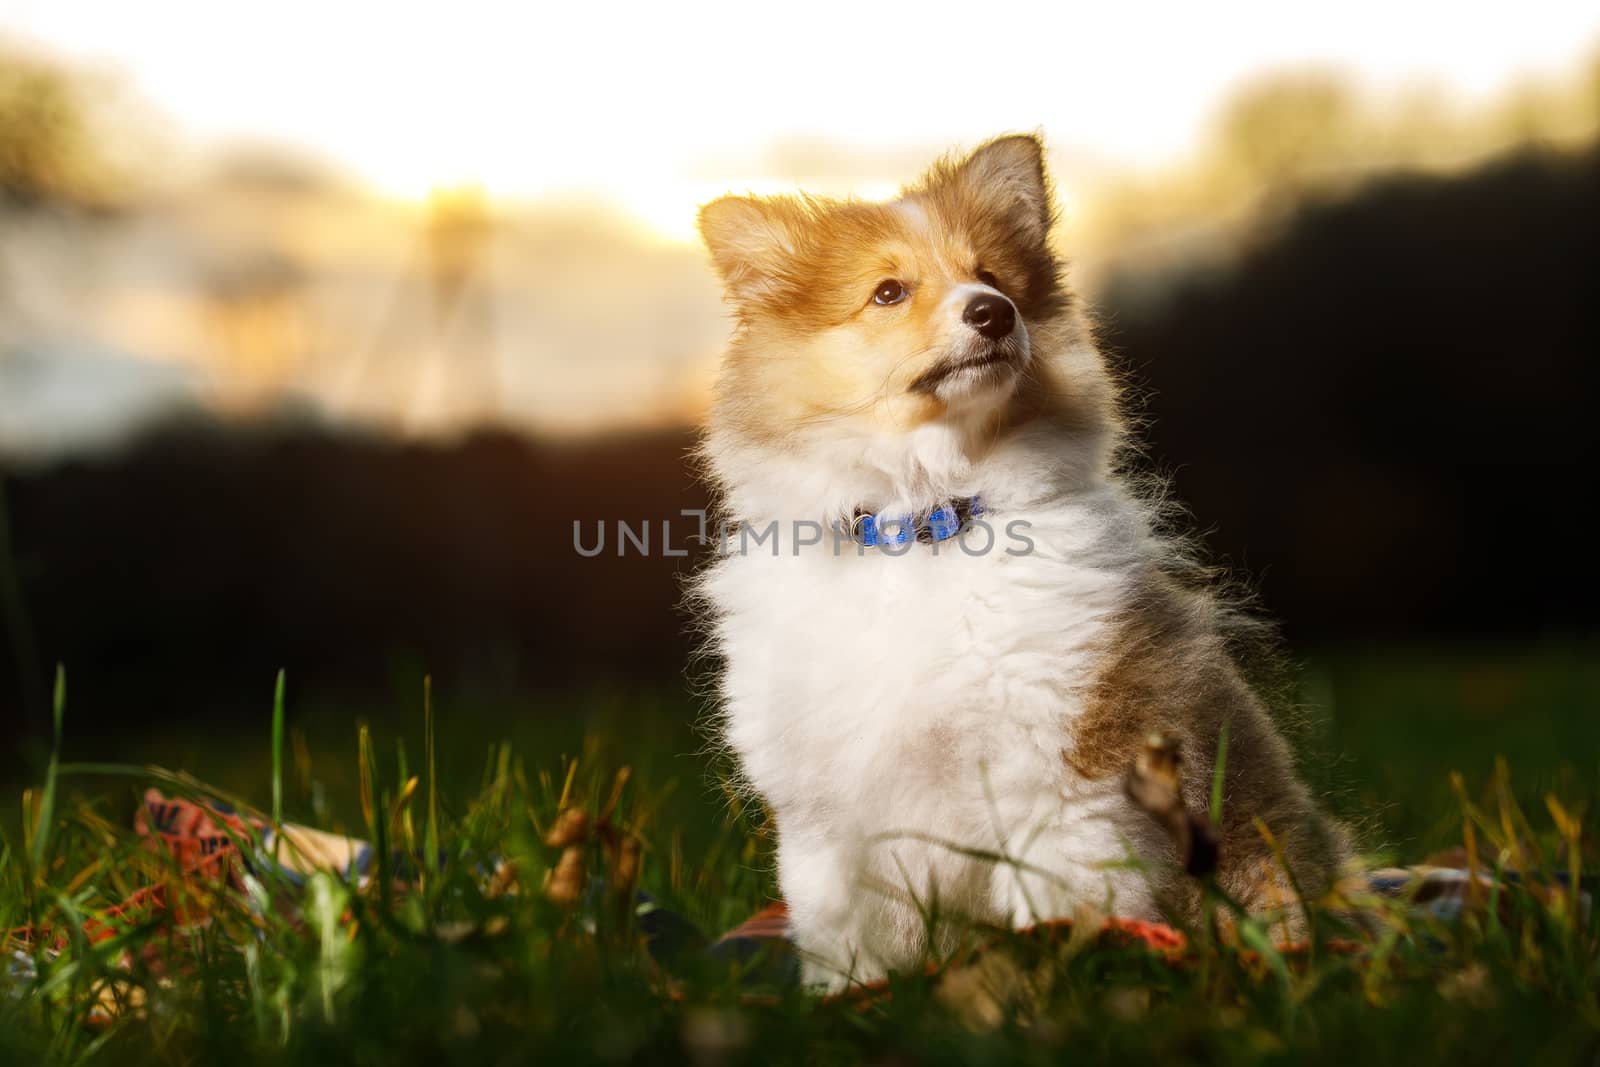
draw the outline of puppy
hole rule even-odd
[[[1230,654],[1231,611],[1187,575],[1197,570],[1155,530],[1154,507],[1120,478],[1116,459],[1125,440],[1117,390],[1050,242],[1054,208],[1038,138],[1010,135],[941,164],[890,203],[729,196],[704,206],[698,221],[738,323],[721,369],[703,455],[727,524],[722,553],[697,579],[710,639],[723,662],[718,727],[747,784],[776,818],[778,875],[808,982],[836,990],[949,950],[971,922],[1025,926],[1049,919],[1194,913],[1199,901],[1169,835],[1126,795],[1125,775],[1155,731],[1181,743],[1188,808],[1206,812],[1220,737],[1227,728],[1218,884],[1248,909],[1281,907],[1293,884],[1312,895],[1327,886],[1348,852],[1342,830],[1322,816],[1295,774],[1287,747]],[[1294,882],[1254,824],[1259,818],[1282,846]]]

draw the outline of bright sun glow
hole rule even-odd
[[[1013,130],[1042,129],[1056,149],[1078,158],[1148,166],[1170,161],[1192,147],[1220,100],[1244,78],[1269,70],[1317,64],[1342,70],[1380,88],[1428,84],[1461,97],[1486,97],[1529,75],[1567,71],[1596,45],[1600,13],[1591,3],[1528,2],[1504,6],[1362,0],[1311,9],[1256,0],[1223,5],[1115,4],[1017,7],[938,3],[869,16],[856,4],[822,3],[795,10],[736,2],[697,6],[513,5],[474,0],[444,6],[290,1],[243,15],[237,7],[183,0],[131,4],[89,0],[12,0],[0,30],[116,72],[188,135],[278,142],[331,159],[392,195],[418,199],[435,187],[473,185],[512,200],[571,194],[607,198],[669,240],[691,236],[695,204],[729,189],[777,190],[802,181],[831,192],[883,193],[907,175],[899,159]],[[873,173],[830,173],[822,160],[807,171],[773,164],[767,149],[796,139],[838,142],[860,158],[882,160]],[[976,51],[972,20],[1010,28]]]

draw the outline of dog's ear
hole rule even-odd
[[[805,208],[799,201],[786,197],[763,198],[739,196],[726,196],[702,206],[697,217],[699,229],[731,297],[737,302],[750,304],[779,290],[785,278],[791,274],[805,229]]]
[[[1043,144],[1037,135],[1007,135],[985,143],[955,167],[947,180],[960,182],[976,195],[999,205],[1021,224],[1029,236],[1043,242],[1047,236],[1054,216],[1049,181],[1045,169]]]

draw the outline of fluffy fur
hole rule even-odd
[[[1154,529],[1152,507],[1120,479],[1115,462],[1124,434],[1115,387],[1050,244],[1052,203],[1039,140],[1023,135],[991,141],[963,160],[940,163],[892,203],[729,197],[705,206],[699,223],[737,318],[703,451],[726,520],[757,530],[779,522],[779,543],[729,552],[698,579],[715,650],[723,659],[720,729],[748,784],[776,817],[779,878],[809,982],[831,987],[873,979],[949,947],[957,924],[929,923],[929,913],[1019,926],[1054,917],[1145,916],[1195,907],[1167,836],[1124,796],[1123,777],[1148,732],[1159,730],[1182,742],[1190,807],[1205,810],[1220,728],[1229,723],[1220,883],[1250,908],[1278,904],[1288,882],[1251,821],[1260,817],[1283,843],[1300,887],[1314,893],[1334,876],[1347,847],[1295,777],[1287,747],[1231,659],[1223,611],[1212,596],[1175,577],[1183,563]],[[997,543],[986,553],[918,542],[897,553],[792,539],[795,522],[847,523],[857,509],[899,515],[978,495]],[[991,340],[962,319],[975,298],[1000,293],[1016,308],[1012,333]],[[1019,553],[1005,532],[1020,519],[1033,550]]]

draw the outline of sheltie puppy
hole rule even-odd
[[[695,587],[722,667],[717,727],[746,784],[776,819],[778,878],[808,983],[838,989],[948,951],[974,922],[1021,927],[1056,918],[1193,916],[1199,900],[1171,837],[1124,789],[1128,770],[1153,732],[1178,741],[1185,760],[1183,798],[1191,811],[1207,811],[1219,741],[1226,728],[1217,884],[1248,909],[1265,912],[1326,888],[1349,851],[1341,827],[1320,815],[1268,713],[1233,661],[1229,608],[1192,579],[1182,551],[1158,533],[1154,507],[1118,473],[1124,435],[1117,390],[1051,244],[1053,202],[1038,138],[1008,135],[933,169],[889,203],[729,196],[704,206],[698,221],[738,324],[722,365],[702,456],[731,532]],[[1289,870],[1254,824],[1269,827]]]

